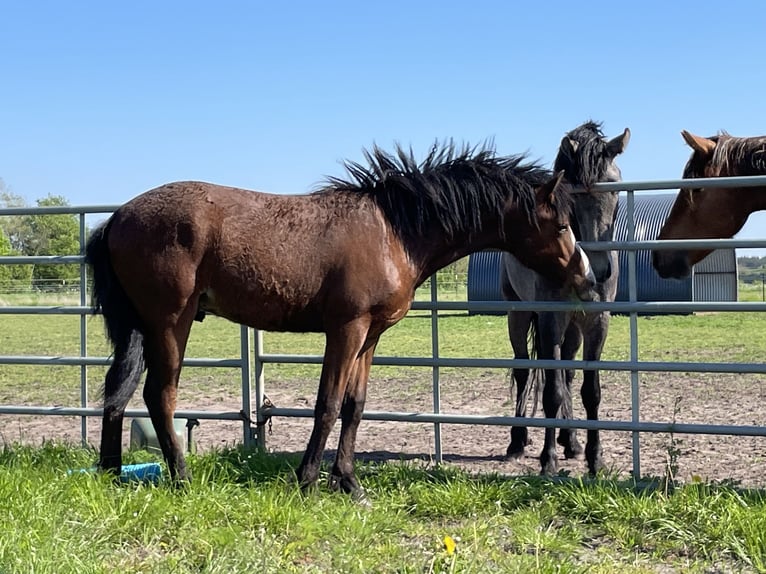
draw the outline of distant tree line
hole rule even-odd
[[[18,255],[27,256],[56,255],[75,255],[79,253],[79,225],[78,216],[73,214],[36,215],[8,215],[0,216],[0,256]],[[57,289],[76,282],[80,277],[79,265],[19,264],[17,265],[0,265],[0,291],[16,290],[25,288],[42,289]],[[0,179],[0,208],[29,207],[27,201],[22,197],[11,192]],[[70,205],[63,196],[50,195],[35,202],[37,207]]]
[[[756,282],[761,283],[766,277],[766,257],[748,256],[745,256],[737,258],[738,268],[739,280],[746,283],[752,283]]]

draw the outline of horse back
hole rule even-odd
[[[198,182],[178,182],[156,188],[123,205],[115,214],[110,228],[109,245],[116,274],[142,316],[149,317],[185,308],[189,304],[239,323],[266,330],[323,331],[332,308],[337,316],[362,314],[377,305],[387,307],[406,270],[406,257],[377,209],[363,198],[341,194],[275,195]],[[358,287],[376,284],[375,289]]]

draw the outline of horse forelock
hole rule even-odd
[[[604,181],[611,162],[606,153],[607,142],[604,134],[601,129],[602,123],[589,120],[566,134],[566,137],[576,143],[576,151],[564,146],[560,147],[554,162],[554,171],[564,170],[566,179],[573,185],[589,187],[595,183]]]
[[[361,194],[374,200],[384,213],[396,232],[409,238],[418,239],[436,224],[449,238],[461,234],[470,234],[480,231],[489,212],[501,220],[508,200],[515,201],[532,223],[536,223],[535,187],[544,184],[551,176],[551,172],[535,163],[525,162],[525,155],[497,156],[490,144],[472,147],[465,144],[459,147],[450,141],[444,144],[434,143],[424,160],[418,163],[411,150],[397,145],[393,153],[387,152],[376,146],[363,152],[368,165],[348,161],[345,166],[349,179],[329,177],[326,185],[317,193],[336,193]],[[557,209],[569,209],[570,199],[566,189],[557,189],[554,201]]]

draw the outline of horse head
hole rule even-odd
[[[627,127],[623,133],[610,140],[605,139],[599,123],[590,121],[567,133],[563,138],[554,165],[554,171],[563,170],[567,181],[574,186],[585,188],[585,192],[575,194],[572,213],[573,227],[577,240],[587,242],[608,241],[613,240],[618,201],[618,192],[591,192],[589,188],[595,183],[621,181],[621,172],[615,160],[627,147],[630,137],[630,131]],[[597,282],[602,283],[610,279],[617,270],[608,251],[592,251],[588,253]]]
[[[524,241],[524,249],[514,251],[514,255],[526,266],[534,269],[548,278],[553,278],[561,285],[564,291],[573,292],[582,301],[591,301],[598,298],[595,288],[596,280],[588,256],[577,242],[571,224],[568,206],[561,205],[561,192],[564,175],[564,171],[560,171],[536,189],[536,218],[537,222],[535,233],[529,234]]]
[[[726,188],[716,189],[696,187],[690,182],[690,187],[681,188],[672,207],[662,227],[657,240],[730,238],[742,228],[750,213],[765,208],[762,188]],[[682,136],[693,151],[683,171],[683,179],[761,175],[766,174],[766,137],[743,138],[733,137],[724,132],[712,137],[701,137],[682,130]],[[711,249],[678,250],[653,250],[653,265],[662,278],[683,278],[690,275],[692,267],[710,253]]]

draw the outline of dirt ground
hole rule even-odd
[[[763,425],[766,420],[766,376],[692,373],[644,373],[640,374],[641,421],[746,425]],[[644,434],[640,436],[640,476],[665,476],[671,450],[676,450],[677,478],[683,480],[734,481],[748,487],[765,487],[766,438],[711,435]],[[531,444],[522,460],[504,461],[504,454],[509,441],[509,428],[500,426],[442,424],[441,429],[443,462],[472,471],[516,475],[539,473],[538,455],[543,441],[543,428],[530,428]],[[507,371],[465,369],[442,375],[441,412],[486,415],[509,415],[513,412]],[[357,440],[357,458],[364,460],[417,460],[429,465],[435,462],[434,425],[363,420]],[[373,369],[368,394],[367,411],[432,412],[431,371],[402,378],[389,378]],[[0,443],[38,444],[45,439],[80,442],[80,419],[75,417],[40,417],[0,415]],[[619,372],[603,372],[600,419],[612,421],[631,419],[630,374]],[[273,452],[303,452],[310,434],[312,419],[274,418],[266,447]],[[631,432],[601,431],[605,463],[615,473],[628,478],[633,469]],[[198,450],[234,445],[242,441],[242,423],[203,420],[193,433]],[[230,392],[185,392],[183,381],[180,390],[179,409],[239,411],[238,386],[233,382]],[[304,380],[265,388],[273,404],[282,407],[312,408],[317,382]],[[583,460],[566,460],[560,451],[559,467],[573,476],[582,476],[588,470]],[[89,420],[88,442],[97,448],[101,421],[94,417]],[[333,457],[339,423],[328,441],[327,459]],[[585,418],[577,390],[573,400],[576,418]],[[139,391],[130,406],[142,408]],[[128,445],[129,423],[125,422],[124,439]],[[578,437],[585,443],[585,431],[579,430]],[[579,372],[575,382],[578,389],[581,378]]]

